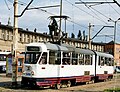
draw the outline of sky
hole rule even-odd
[[[95,42],[109,42],[114,39],[113,34],[114,36],[114,28],[106,27],[103,26],[114,26],[116,20],[117,22],[116,29],[116,42],[120,43],[120,21],[117,21],[117,19],[120,18],[120,8],[117,4],[113,3],[107,3],[109,2],[113,2],[113,0],[62,0],[62,15],[68,16],[69,17],[66,22],[66,32],[67,32],[69,37],[71,37],[71,33],[74,33],[76,38],[79,31],[80,29],[82,33],[84,30],[87,36],[88,35],[89,29],[89,24],[90,22],[92,26],[91,33],[91,38],[103,27],[104,27],[98,35],[92,40]],[[36,28],[38,33],[42,33],[46,32],[49,33],[49,29],[48,26],[50,22],[50,21],[49,17],[51,16],[60,15],[60,7],[51,7],[53,8],[48,8],[34,9],[25,11],[25,12],[22,16],[18,18],[18,24],[19,28],[23,28],[24,29],[28,28],[31,32],[32,31]],[[5,25],[7,25],[8,21],[9,17],[10,19],[12,27],[13,25],[13,13],[14,9],[13,4],[14,0],[0,0],[0,22]],[[33,0],[32,4],[28,8],[39,7],[52,6],[56,5],[60,5],[60,0]],[[18,14],[19,16],[26,6],[31,0],[18,0],[18,5],[19,9]],[[86,4],[83,2],[107,2],[103,4]],[[66,20],[62,19],[62,31],[65,32],[65,21]],[[108,21],[110,17],[113,21],[108,22]],[[77,2],[81,2],[81,4],[74,4]],[[120,3],[120,0],[115,0],[119,3]],[[58,21],[58,26],[59,24],[59,19],[55,19]]]

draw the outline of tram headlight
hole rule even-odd
[[[34,73],[35,72],[31,71],[31,75],[34,75]]]
[[[26,74],[24,70],[22,74],[23,75],[25,75]]]

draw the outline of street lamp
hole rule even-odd
[[[116,42],[116,29],[117,23],[120,19],[119,17],[116,21],[115,21],[110,18],[109,18],[108,22],[114,22],[114,62],[115,64],[115,60],[116,48],[115,46]]]
[[[117,25],[116,26],[117,23],[120,19],[119,17],[116,21],[115,21],[110,18],[109,18],[108,22],[114,22],[114,43],[116,43],[116,27]]]

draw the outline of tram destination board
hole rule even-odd
[[[28,46],[27,49],[27,51],[40,51],[40,48],[35,46]]]

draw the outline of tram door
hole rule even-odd
[[[24,58],[23,56],[18,56],[17,65],[17,69],[18,73],[17,71],[18,76],[21,76],[23,71]]]

